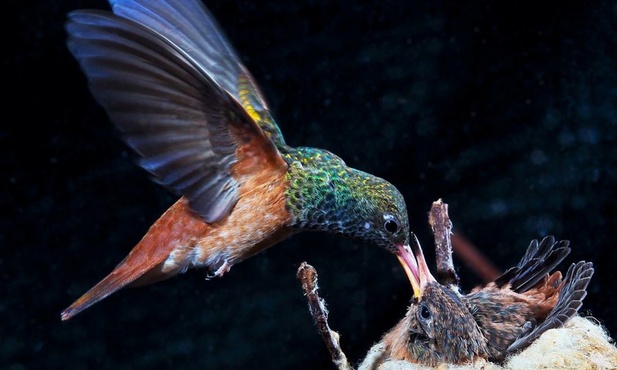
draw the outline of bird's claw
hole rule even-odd
[[[221,277],[231,269],[232,265],[228,260],[224,260],[223,264],[219,267],[216,269],[214,273],[208,273],[206,277],[206,280],[210,280],[219,277]]]

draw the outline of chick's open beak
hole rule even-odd
[[[414,298],[419,301],[421,300],[425,286],[429,282],[436,281],[432,275],[427,265],[420,245],[415,235],[412,232],[412,240],[413,252],[409,245],[401,244],[397,246],[397,257],[403,268],[412,286],[414,293]]]

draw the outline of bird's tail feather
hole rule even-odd
[[[124,260],[108,275],[61,313],[61,319],[64,321],[69,319],[96,303],[102,300],[113,293],[139,280],[140,277],[152,270],[159,270],[164,261],[160,262],[153,266],[145,265],[138,265],[129,262],[131,255]],[[144,281],[142,283],[138,285],[144,285]]]
[[[206,235],[209,225],[200,218],[188,210],[187,201],[182,197],[173,205],[152,225],[147,233],[122,262],[107,276],[61,313],[62,320],[67,320],[113,293],[129,285],[143,285],[167,279],[187,269],[183,252],[191,250],[194,235]],[[163,266],[173,251],[175,257],[170,266]],[[178,248],[185,245],[185,249]]]

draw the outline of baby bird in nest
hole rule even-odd
[[[452,267],[449,271],[438,271],[437,276],[445,276],[446,283],[439,283],[429,271],[419,243],[415,237],[412,243],[416,260],[406,272],[412,283],[414,295],[406,315],[392,330],[385,334],[382,341],[385,345],[384,360],[399,360],[431,366],[445,363],[460,364],[472,362],[478,359],[501,362],[509,355],[524,349],[547,330],[560,327],[578,312],[587,293],[586,289],[594,272],[592,263],[583,261],[571,265],[563,278],[560,271],[551,272],[570,253],[569,242],[565,240],[556,242],[553,236],[547,236],[540,242],[533,240],[518,265],[511,268],[488,284],[477,287],[467,294],[462,294],[457,284],[458,278]]]

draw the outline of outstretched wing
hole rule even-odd
[[[206,43],[195,44],[187,39],[209,31],[213,39],[219,37],[215,29],[197,29],[199,22],[206,21],[212,24],[207,15],[195,14],[188,25],[173,16],[164,24],[143,25],[133,20],[102,11],[76,11],[70,13],[66,26],[69,37],[67,43],[88,79],[91,91],[121,132],[127,144],[141,156],[140,165],[154,175],[156,181],[188,199],[192,210],[199,214],[209,224],[225,217],[237,202],[240,177],[257,173],[266,167],[287,168],[285,163],[272,141],[256,123],[251,113],[241,106],[236,97],[241,91],[227,90],[226,85],[231,85],[234,74],[242,72],[239,67],[226,70],[238,60],[228,60],[222,53],[216,59]],[[165,2],[151,2],[161,6],[152,8],[151,19],[167,19],[166,12],[177,12]],[[236,170],[241,166],[242,175]]]
[[[525,254],[517,266],[511,268],[494,280],[496,286],[501,287],[506,284],[510,284],[512,290],[518,293],[523,293],[535,286],[541,280],[551,272],[570,252],[569,241],[565,240],[556,242],[554,237],[549,235],[542,239],[540,243],[536,240],[532,240]]]
[[[191,56],[197,64],[201,66],[211,79],[228,92],[250,115],[261,128],[274,142],[279,149],[286,146],[282,135],[269,110],[267,103],[256,82],[250,73],[243,65],[233,48],[226,38],[217,22],[200,0],[171,1],[165,0],[109,0],[114,14],[134,21],[154,30],[180,48],[189,51]]]
[[[593,265],[591,262],[580,261],[570,266],[563,281],[558,300],[555,306],[543,322],[528,333],[524,334],[509,346],[506,353],[511,353],[516,352],[528,346],[545,332],[550,329],[562,327],[568,320],[576,314],[582,305],[583,300],[587,294],[586,289],[594,272]]]

